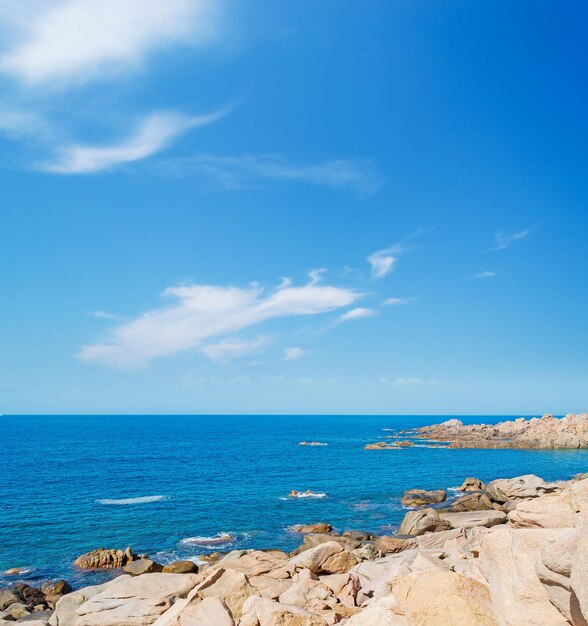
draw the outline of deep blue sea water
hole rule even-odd
[[[383,533],[395,529],[404,513],[399,501],[405,488],[442,488],[458,486],[465,477],[474,476],[485,480],[534,472],[548,480],[563,479],[588,469],[588,451],[467,450],[419,447],[385,451],[364,451],[363,446],[389,435],[382,428],[404,429],[442,421],[447,417],[421,416],[7,416],[0,418],[0,571],[16,566],[30,569],[24,578],[32,582],[60,576],[79,586],[100,579],[105,574],[81,573],[70,565],[77,555],[98,547],[132,547],[137,553],[149,553],[161,561],[196,557],[213,549],[277,547],[291,551],[301,540],[287,528],[292,524],[328,521],[339,530],[362,529]],[[223,532],[235,535],[231,544],[207,548],[189,539],[214,536]],[[287,497],[292,488],[327,494],[322,498],[295,499]],[[298,446],[300,440],[316,440],[329,444],[321,447]],[[499,417],[460,418],[465,422],[497,422]],[[0,583],[17,579],[0,575]]]

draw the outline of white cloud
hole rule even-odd
[[[371,275],[373,279],[378,280],[383,278],[393,271],[398,259],[398,255],[404,250],[400,245],[397,245],[377,251],[366,258],[371,267]]]
[[[371,161],[338,159],[312,163],[297,163],[277,155],[259,155],[225,156],[202,154],[194,157],[164,161],[158,166],[164,171],[178,175],[204,175],[207,181],[213,181],[225,189],[237,189],[257,187],[268,181],[278,180],[312,184],[336,189],[349,188],[353,189],[361,196],[369,196],[374,194],[381,188],[383,181],[377,169]]]
[[[489,251],[495,251],[505,249],[517,242],[527,237],[535,228],[530,228],[511,234],[507,234],[502,231],[497,232],[494,238],[493,244]]]
[[[259,337],[253,340],[247,340],[236,338],[228,338],[216,343],[204,346],[201,350],[207,357],[214,361],[227,362],[231,360],[242,356],[256,350],[268,342],[265,337]]]
[[[352,309],[341,315],[338,319],[339,322],[343,322],[351,320],[361,319],[374,316],[378,314],[378,312],[372,309],[361,307],[356,308]]]
[[[495,271],[483,271],[478,273],[473,276],[474,279],[484,279],[496,277],[499,273]]]
[[[164,149],[177,137],[197,127],[213,123],[226,114],[226,109],[211,114],[199,116],[189,116],[171,111],[153,113],[142,120],[137,130],[124,140],[108,145],[95,146],[89,145],[74,145],[64,146],[58,149],[56,158],[52,161],[39,164],[39,169],[57,174],[85,174],[109,170],[120,164],[144,159]]]
[[[384,305],[389,306],[400,306],[405,305],[416,300],[416,297],[392,297],[390,298],[386,298],[383,302]]]
[[[97,310],[88,312],[90,316],[102,319],[107,319],[112,320],[121,319],[118,315],[110,313],[105,311],[100,310]]]
[[[117,326],[110,334],[105,341],[82,346],[77,356],[84,361],[126,368],[140,367],[157,358],[174,355],[187,350],[198,350],[214,358],[223,354],[223,346],[236,347],[228,341],[228,336],[275,318],[314,315],[330,312],[353,304],[361,295],[354,290],[324,285],[308,284],[300,287],[282,286],[266,295],[258,285],[244,288],[204,285],[187,285],[167,288],[163,293],[164,297],[172,299],[172,304],[146,312],[133,321]],[[219,340],[213,344],[205,343],[214,339]]]
[[[295,361],[299,360],[307,355],[307,351],[299,347],[288,347],[284,349],[283,356],[283,361]]]
[[[0,57],[0,70],[28,86],[46,85],[79,84],[98,78],[140,68],[148,54],[179,43],[192,46],[210,43],[217,29],[216,9],[219,3],[207,0],[5,0],[0,4],[0,21],[8,46]]]
[[[402,386],[422,385],[424,382],[422,379],[414,377],[398,377],[394,380],[394,384]]]

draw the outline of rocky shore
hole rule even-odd
[[[467,478],[451,501],[444,490],[428,491],[416,488],[405,491],[402,502],[409,508],[395,536],[376,536],[360,530],[338,534],[326,523],[301,525],[290,529],[303,535],[302,545],[290,554],[275,550],[239,550],[217,555],[198,569],[190,560],[163,565],[129,550],[95,550],[76,559],[77,567],[121,569],[119,576],[103,584],[73,591],[65,581],[53,581],[38,589],[24,585],[0,589],[0,626],[24,623],[30,626],[323,626],[338,624],[353,626],[449,625],[454,626],[587,626],[588,610],[588,475],[549,484],[534,474],[484,483],[475,478]]]
[[[448,443],[449,447],[460,448],[507,448],[530,449],[573,449],[588,448],[588,414],[569,414],[562,418],[557,418],[547,413],[540,418],[526,419],[522,417],[515,420],[506,421],[495,424],[478,424],[464,425],[459,419],[451,419],[439,424],[423,427],[410,432],[410,437]]]

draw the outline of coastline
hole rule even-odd
[[[588,514],[588,474],[553,483],[532,475],[496,480],[484,485],[479,479],[467,477],[454,495],[410,488],[403,495],[407,511],[396,535],[377,536],[361,531],[335,532],[327,522],[291,530],[300,532],[301,546],[289,554],[276,550],[236,550],[220,555],[198,570],[185,563],[166,569],[147,557],[134,555],[130,550],[114,552],[107,558],[115,558],[112,581],[74,591],[62,580],[43,587],[45,598],[31,588],[15,590],[17,601],[5,607],[8,589],[0,589],[0,610],[10,610],[35,626],[149,626],[180,626],[184,624],[242,626],[284,624],[323,626],[340,623],[352,626],[416,624],[466,624],[470,626],[498,624],[543,625],[581,624],[588,614],[588,595],[585,584],[585,558],[588,554],[588,529],[583,525]],[[78,564],[93,567],[105,565],[104,552],[80,557]],[[23,591],[32,599],[24,605]]]

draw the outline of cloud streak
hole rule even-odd
[[[82,346],[77,356],[83,361],[124,368],[135,368],[143,366],[155,359],[174,355],[190,350],[202,352],[213,360],[225,360],[244,353],[259,346],[259,338],[253,342],[234,338],[235,333],[257,326],[271,319],[324,314],[353,304],[361,296],[354,290],[325,285],[309,284],[299,287],[288,285],[282,286],[267,295],[258,285],[246,288],[206,285],[188,285],[167,288],[162,295],[172,300],[172,304],[146,312],[134,320],[114,328],[105,341]]]
[[[237,190],[263,186],[273,181],[295,182],[339,189],[354,189],[359,196],[366,197],[377,193],[383,184],[383,179],[374,164],[368,160],[333,159],[311,163],[296,162],[279,155],[247,155],[235,156],[204,154],[189,158],[168,160],[159,164],[159,169],[172,175],[187,176],[200,176],[224,189]]]
[[[142,119],[134,133],[122,140],[111,144],[95,145],[82,145],[76,144],[64,146],[58,149],[56,156],[53,160],[38,164],[38,169],[51,173],[68,175],[77,174],[90,174],[110,170],[119,165],[145,159],[168,147],[175,139],[193,129],[213,123],[221,118],[228,112],[224,109],[207,115],[197,116],[189,116],[171,111],[165,111],[154,113]]]
[[[490,251],[496,251],[505,249],[511,246],[517,242],[527,237],[535,228],[528,228],[526,229],[515,233],[509,234],[500,231],[495,234],[493,243],[489,250]]]

